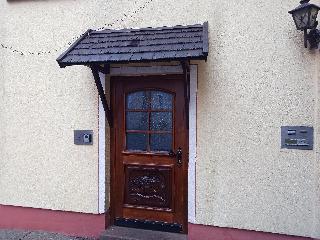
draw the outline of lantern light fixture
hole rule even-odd
[[[320,7],[314,4],[310,4],[309,1],[311,0],[301,0],[299,6],[289,12],[292,16],[296,26],[297,30],[300,30],[304,32],[304,45],[307,49],[308,43],[308,41],[311,49],[315,48],[319,48],[318,47],[320,40],[320,31],[316,28],[318,24],[317,18],[318,12],[320,9]],[[309,32],[307,31],[310,30]]]

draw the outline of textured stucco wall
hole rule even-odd
[[[292,20],[287,11],[295,7],[299,1],[257,0],[235,1],[201,0],[157,0],[119,1],[53,0],[49,1],[38,1],[0,2],[0,42],[26,51],[59,49],[54,54],[21,56],[6,49],[0,48],[0,93],[1,99],[0,132],[3,139],[0,143],[0,203],[7,204],[85,212],[97,212],[98,195],[97,170],[98,153],[97,134],[91,147],[73,146],[73,129],[92,129],[97,133],[97,93],[89,70],[84,67],[69,67],[60,70],[54,60],[64,48],[65,44],[89,28],[97,29],[113,22],[112,28],[156,26],[199,23],[209,21],[210,55],[206,63],[199,62],[198,101],[197,121],[198,135],[196,185],[196,222],[202,224],[305,236],[320,237],[319,136],[320,56],[318,51],[310,51],[303,48],[303,35],[296,31]],[[315,127],[315,149],[311,151],[280,150],[280,129],[281,125],[311,125]]]
[[[0,162],[0,204],[93,213],[98,213],[98,98],[96,88],[90,70],[83,66],[60,69],[55,60],[77,37],[89,28],[98,28],[110,23],[115,27],[120,27],[134,15],[144,10],[147,1],[131,1],[127,0],[119,1],[53,0],[43,1],[24,0],[20,1],[0,1],[0,43],[4,45],[0,47],[0,96],[1,100],[0,109],[0,149],[1,153]],[[92,129],[94,133],[93,146],[77,146],[73,144],[73,129]]]
[[[303,35],[296,31],[291,18],[285,11],[295,6],[295,1],[248,1],[237,6],[230,2],[219,5],[219,10],[215,11],[216,22],[210,25],[210,44],[211,56],[207,64],[201,64],[199,69],[198,116],[197,198],[197,219],[199,223],[297,235],[319,237],[319,202],[317,196],[316,187],[319,183],[318,142],[319,133],[317,116],[319,110],[318,99],[319,95],[318,90],[319,79],[317,71],[320,59],[318,51],[310,51],[303,48]],[[308,125],[316,127],[315,151],[280,150],[280,127],[284,125]]]

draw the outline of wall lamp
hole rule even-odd
[[[320,31],[316,28],[318,24],[317,18],[318,12],[320,9],[320,7],[314,4],[310,4],[309,1],[311,0],[301,0],[299,6],[288,12],[293,15],[292,16],[294,20],[297,30],[305,31],[304,32],[304,45],[307,49],[308,44],[306,43],[309,42],[310,48],[310,49],[317,48],[319,44],[320,40]],[[307,31],[310,30],[309,32]]]

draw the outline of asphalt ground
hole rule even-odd
[[[64,235],[62,234],[54,233],[39,231],[30,231],[14,230],[0,229],[0,240],[96,240],[93,238],[73,237]]]

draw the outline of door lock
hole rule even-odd
[[[176,153],[172,150],[169,151],[169,156],[171,157],[175,157],[177,161],[177,163],[180,167],[182,164],[182,151],[181,147],[179,147],[176,152]]]

